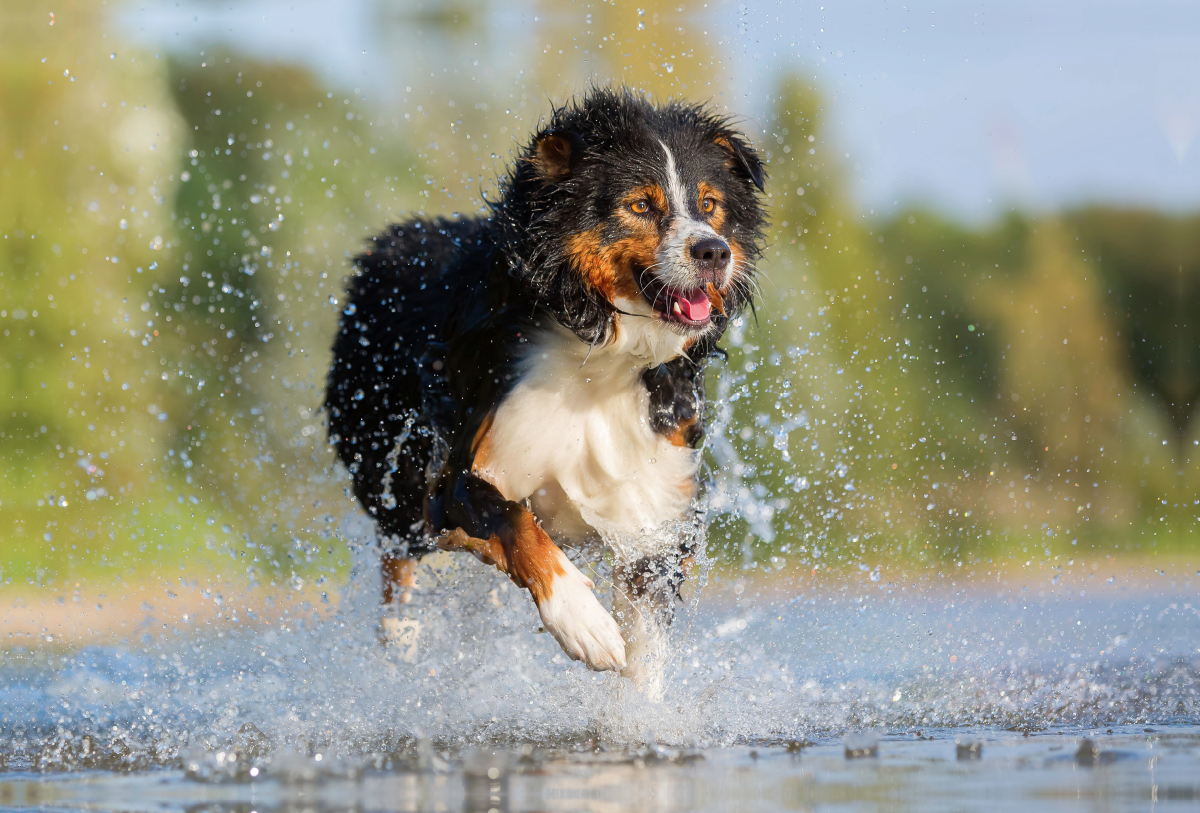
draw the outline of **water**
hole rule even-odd
[[[1044,218],[1029,228],[1048,242],[926,231],[925,211],[872,221],[851,201],[860,156],[817,121],[825,102],[786,81],[740,81],[721,66],[776,53],[741,23],[620,8],[542,19],[493,7],[463,18],[360,3],[338,23],[271,1],[244,26],[218,9],[124,6],[118,17],[42,16],[0,58],[7,75],[37,78],[8,118],[31,123],[7,153],[32,167],[20,211],[61,213],[2,228],[12,257],[4,335],[47,342],[5,345],[35,361],[21,395],[43,381],[41,403],[18,401],[4,427],[6,552],[0,567],[0,808],[63,810],[470,810],[1105,809],[1194,803],[1200,794],[1200,640],[1194,560],[1196,468],[1156,402],[1139,392],[1124,357],[1109,355],[1107,304],[1088,262],[1116,249],[1077,251],[1075,232]],[[763,259],[761,324],[736,325],[709,381],[714,413],[706,448],[711,556],[688,591],[666,646],[660,699],[566,660],[522,591],[466,556],[431,559],[393,645],[382,647],[372,533],[348,504],[325,442],[319,402],[348,253],[384,223],[415,211],[470,213],[553,97],[617,76],[654,92],[708,98],[737,115],[772,156],[774,251]],[[965,351],[951,325],[996,342],[990,367],[952,367]],[[618,29],[634,73],[596,59]],[[737,31],[737,45],[713,48],[706,29]],[[831,79],[812,93],[846,95]],[[772,22],[776,44],[796,35]]]
[[[709,750],[668,749],[653,744],[614,753],[586,749],[473,749],[446,763],[432,753],[425,765],[415,759],[345,760],[287,755],[249,777],[247,770],[224,769],[224,763],[188,761],[182,767],[155,774],[79,773],[52,777],[12,776],[0,778],[0,804],[7,810],[39,809],[113,811],[199,809],[214,811],[317,810],[444,811],[746,811],[831,809],[953,811],[1038,809],[1046,811],[1192,809],[1200,797],[1200,729],[1189,727],[1161,731],[1127,727],[1087,739],[1077,731],[1026,738],[1018,734],[986,733],[976,738],[978,759],[970,759],[948,731],[883,737],[877,757],[849,759],[840,743],[819,742],[800,748],[768,747]]]
[[[7,808],[130,810],[199,807],[218,809],[557,810],[808,809],[829,804],[896,810],[922,799],[922,809],[971,809],[978,799],[1068,809],[1193,800],[1200,794],[1199,622],[1190,575],[1113,560],[1082,562],[1058,579],[1033,566],[959,573],[922,573],[821,577],[810,572],[744,579],[717,578],[687,603],[673,627],[662,702],[649,702],[617,676],[593,674],[566,659],[539,626],[531,602],[498,575],[466,557],[438,556],[425,569],[408,618],[420,624],[414,646],[380,646],[371,549],[365,547],[348,586],[326,604],[302,592],[269,600],[233,592],[182,619],[164,601],[118,642],[64,648],[50,630],[22,635],[15,606],[5,621],[12,644],[0,659],[0,804]],[[982,760],[959,759],[956,744],[982,743]],[[846,749],[873,750],[877,756],[847,760]],[[1090,736],[1098,754],[1079,744]]]

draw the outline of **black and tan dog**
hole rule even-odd
[[[531,593],[545,626],[568,654],[593,669],[636,671],[638,599],[650,591],[645,582],[667,562],[665,582],[676,588],[680,582],[677,525],[689,516],[698,487],[704,401],[703,366],[727,326],[748,304],[761,237],[764,171],[754,151],[728,121],[699,106],[674,102],[657,107],[633,91],[599,89],[559,109],[523,152],[484,219],[410,220],[386,229],[359,258],[335,345],[327,396],[331,441],[352,474],[354,492],[388,541],[384,554],[384,602],[393,601],[419,556],[438,547],[469,550]],[[578,543],[597,538],[623,540],[614,571],[622,619],[620,627],[592,592],[593,586],[554,542]]]

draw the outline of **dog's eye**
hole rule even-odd
[[[642,199],[630,204],[630,210],[637,214],[646,214],[649,210],[649,204],[646,200]]]
[[[715,198],[707,197],[701,201],[701,209],[703,213],[708,214],[714,212],[716,205]]]

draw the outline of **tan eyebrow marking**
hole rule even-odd
[[[717,188],[705,181],[701,181],[698,186],[698,199],[702,200],[707,197],[711,197],[720,202],[724,202],[724,194]]]
[[[723,193],[717,188],[706,182],[701,182],[698,186],[698,192],[700,201],[707,197],[711,197],[719,203],[723,204],[725,200]],[[720,234],[725,224],[727,211],[724,206],[718,206],[715,211],[708,216],[708,221],[714,231]]]
[[[669,207],[666,195],[659,184],[649,184],[633,190],[623,198],[622,205],[626,209],[636,201],[642,199],[647,199],[661,214],[669,214]]]

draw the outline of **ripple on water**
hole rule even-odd
[[[65,651],[11,649],[0,659],[0,766],[12,770],[139,769],[154,766],[179,767],[198,754],[242,754],[236,765],[282,753],[378,760],[378,754],[409,765],[423,740],[455,753],[474,745],[556,744],[565,748],[617,748],[649,741],[686,748],[812,740],[864,729],[897,730],[975,726],[1031,732],[1064,725],[1176,724],[1200,719],[1200,694],[1194,643],[1200,636],[1195,613],[1155,613],[1154,607],[1191,606],[1167,596],[1022,603],[994,593],[914,594],[902,598],[874,584],[855,585],[858,596],[801,592],[747,598],[716,584],[676,620],[662,703],[649,702],[616,675],[591,673],[566,659],[549,635],[535,634],[539,620],[528,598],[497,574],[466,558],[448,558],[426,571],[416,601],[405,611],[421,624],[415,649],[380,646],[373,577],[354,577],[333,614],[291,609],[275,627],[238,625]]]

